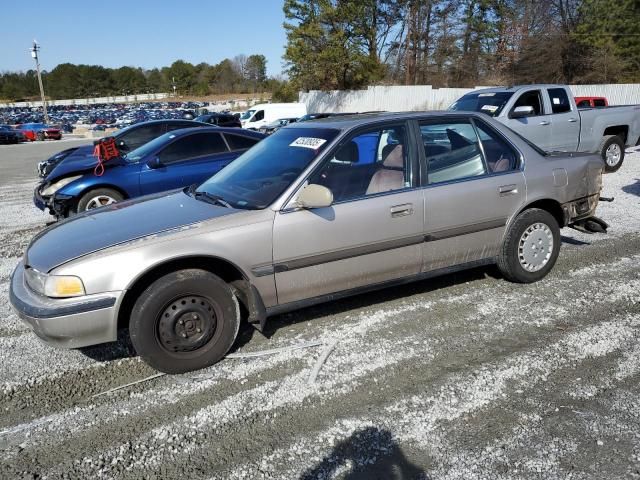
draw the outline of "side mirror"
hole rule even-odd
[[[147,166],[151,169],[157,169],[163,167],[164,167],[164,165],[159,158],[160,157],[155,156],[153,157],[146,162]]]
[[[296,206],[307,209],[320,208],[329,207],[333,202],[333,194],[328,188],[317,184],[309,184],[302,189],[296,200]]]
[[[514,108],[510,114],[510,118],[522,118],[535,115],[534,114],[534,110],[532,106],[519,106]]]

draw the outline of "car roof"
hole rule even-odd
[[[209,125],[205,127],[188,127],[181,129],[176,130],[166,133],[174,134],[182,136],[198,132],[206,132],[225,133],[234,134],[257,138],[265,138],[265,135],[253,130],[242,129],[234,127],[219,127]]]
[[[431,117],[458,117],[462,114],[469,116],[478,116],[479,114],[472,112],[446,111],[411,111],[409,112],[384,112],[353,114],[334,116],[303,122],[296,122],[283,127],[291,129],[298,128],[316,128],[320,127],[327,128],[333,128],[343,130],[347,130],[361,125],[365,125],[388,121],[399,121],[416,118],[421,119]]]

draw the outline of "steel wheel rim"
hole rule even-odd
[[[205,297],[194,295],[186,295],[177,298],[170,302],[161,310],[156,323],[157,327],[156,334],[157,339],[162,348],[173,355],[188,356],[198,352],[220,334],[219,322],[222,313],[216,303]]]
[[[537,222],[529,226],[523,233],[520,238],[518,245],[518,258],[521,266],[528,272],[535,272],[539,271],[546,266],[550,259],[553,251],[554,245],[553,234],[549,226],[541,222]]]
[[[606,163],[610,166],[614,166],[618,164],[620,160],[621,156],[621,149],[619,145],[614,143],[614,144],[609,145],[605,152],[605,157]]]
[[[97,195],[99,196],[92,197],[87,204],[85,210],[89,210],[97,208],[115,203],[116,199],[107,195]]]

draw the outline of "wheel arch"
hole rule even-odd
[[[555,218],[560,228],[562,228],[567,225],[564,212],[560,203],[556,200],[549,198],[542,198],[531,202],[522,207],[511,219],[508,225],[508,228],[518,216],[523,212],[530,209],[536,208],[547,211],[549,213]]]
[[[150,267],[131,281],[126,290],[118,311],[118,329],[127,327],[131,311],[139,295],[150,285],[159,278],[169,273],[184,269],[199,269],[207,271],[216,275],[229,284],[236,290],[240,301],[249,312],[253,315],[253,301],[248,301],[256,295],[260,297],[258,291],[252,286],[246,273],[233,262],[219,257],[203,255],[189,255],[165,260]],[[261,297],[258,304],[262,305]]]
[[[604,129],[603,136],[613,135],[618,136],[622,139],[623,142],[626,146],[629,128],[627,125],[615,125],[613,126],[609,126]]]

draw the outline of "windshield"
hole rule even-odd
[[[128,162],[134,163],[139,161],[146,157],[158,149],[167,144],[170,139],[175,138],[175,133],[170,132],[160,136],[125,154],[123,158]]]
[[[326,147],[337,135],[339,131],[332,129],[314,129],[288,128],[279,130],[274,134],[258,143],[225,168],[198,187],[197,191],[206,193],[222,198],[236,208],[264,209],[278,198],[302,172]]]
[[[243,113],[240,118],[242,120],[247,120],[254,114],[256,110],[254,109],[252,110],[248,110]]]
[[[458,111],[470,111],[481,112],[493,117],[498,116],[513,93],[514,92],[482,92],[478,93],[470,93],[460,98],[449,107],[449,110]]]

